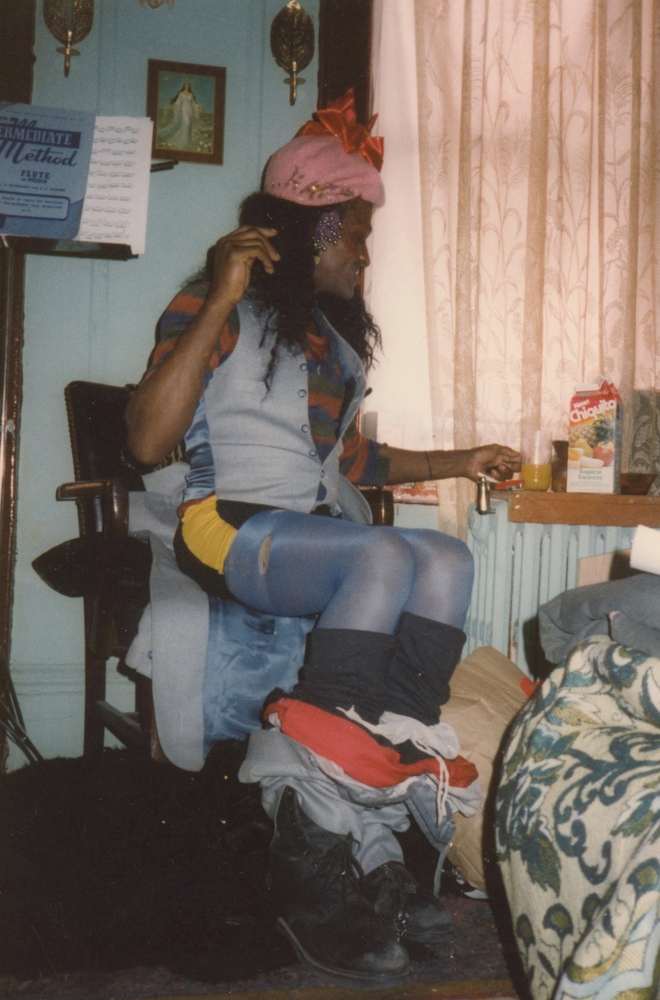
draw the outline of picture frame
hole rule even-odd
[[[152,154],[153,159],[174,160],[205,164],[223,164],[226,75],[226,68],[158,60],[148,60],[147,93],[147,114],[154,123]]]

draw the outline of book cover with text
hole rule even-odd
[[[0,234],[67,240],[75,238],[80,226],[94,135],[95,117],[93,112],[59,109],[0,101]]]

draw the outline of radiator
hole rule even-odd
[[[538,642],[537,613],[539,606],[564,591],[577,585],[579,559],[630,548],[636,528],[509,523],[508,518],[508,503],[506,499],[492,499],[493,514],[479,515],[473,505],[469,509],[467,543],[475,560],[475,579],[473,593],[465,628],[468,637],[466,654],[483,645],[490,645],[510,658],[529,676],[538,676],[546,664]]]

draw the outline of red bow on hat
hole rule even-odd
[[[315,113],[315,120],[308,121],[297,133],[297,137],[332,135],[341,140],[346,153],[357,152],[379,172],[383,164],[384,142],[383,137],[373,137],[369,134],[377,118],[375,113],[366,126],[359,124],[356,119],[354,95],[354,88],[350,88],[344,96],[329,104],[326,108]]]

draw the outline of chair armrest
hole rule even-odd
[[[127,526],[128,510],[128,495],[129,491],[127,483],[119,478],[97,481],[83,481],[63,484],[58,487],[56,493],[56,500],[102,499],[103,503],[104,522],[106,516],[110,515],[113,521],[125,521]]]
[[[56,495],[56,500],[64,500],[93,497],[102,497],[109,488],[110,480],[104,480],[102,481],[86,481],[74,482],[62,484],[57,488]]]

